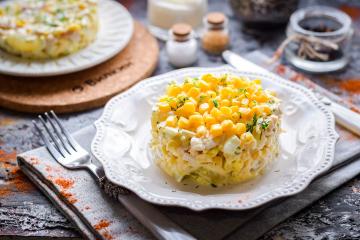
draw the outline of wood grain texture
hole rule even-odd
[[[29,78],[0,75],[0,105],[6,108],[24,112],[41,112],[48,111],[52,109],[60,113],[80,111],[97,107],[104,105],[111,97],[128,88],[137,82],[151,75],[155,68],[158,60],[159,50],[156,39],[148,32],[144,26],[137,22],[135,22],[134,34],[127,47],[123,50],[115,57],[95,67],[79,72],[71,74],[59,76],[39,78]]]

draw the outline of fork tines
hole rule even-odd
[[[46,112],[44,113],[44,117],[40,115],[38,116],[39,122],[40,122],[50,138],[45,135],[41,129],[36,121],[32,121],[37,131],[44,142],[46,146],[55,159],[64,158],[69,155],[77,151],[78,145],[76,142],[67,131],[63,126],[58,118],[54,112],[55,111],[50,111],[50,114]]]

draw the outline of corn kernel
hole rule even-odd
[[[230,107],[221,107],[220,110],[225,116],[230,117],[232,113],[232,111]]]
[[[228,99],[225,99],[221,100],[221,106],[228,106],[226,107],[230,106],[230,101]]]
[[[254,107],[258,104],[257,103],[255,100],[251,100],[253,101],[250,101],[248,105],[250,106],[248,107]]]
[[[182,90],[186,92],[193,87],[193,84],[192,84],[188,82],[186,83],[184,83],[182,87]]]
[[[261,103],[266,102],[269,100],[267,96],[264,94],[259,94],[261,95],[257,95],[255,98],[256,101]]]
[[[209,110],[209,106],[210,107],[208,103],[203,103],[201,104],[200,104],[199,108],[199,112],[202,114]]]
[[[181,117],[180,118],[178,121],[178,127],[184,129],[188,129],[190,125],[189,122],[189,120],[187,118]]]
[[[177,117],[175,116],[168,116],[166,120],[166,125],[170,127],[176,127],[177,121]]]
[[[211,128],[209,127],[217,122],[216,120],[212,115],[208,114],[206,115],[204,115],[204,121],[207,128]]]
[[[232,131],[234,126],[233,122],[230,120],[225,120],[221,122],[221,124],[223,131],[228,132]]]
[[[272,113],[272,109],[268,106],[264,105],[266,106],[263,106],[263,109],[266,114],[266,115],[270,115]]]
[[[181,93],[182,90],[179,86],[175,85],[171,85],[169,86],[168,86],[167,90],[167,94],[170,96],[176,96],[180,93]]]
[[[159,111],[164,112],[168,112],[172,109],[171,108],[167,102],[159,102],[158,105]]]
[[[226,87],[225,87],[220,90],[220,94],[221,98],[228,98],[232,96],[232,90],[230,88]]]
[[[199,86],[201,90],[201,91],[205,92],[205,91],[209,90],[210,86],[207,82],[203,80],[199,80]]]
[[[241,107],[240,109],[239,107],[240,118],[244,118],[245,119],[249,118],[249,117],[251,114],[251,110],[249,108],[245,108]]]
[[[223,117],[223,113],[218,109],[216,108],[212,108],[212,111],[211,109],[210,113],[214,118],[219,120],[220,119]]]
[[[237,106],[231,106],[230,108],[233,113],[236,112],[238,112],[239,111],[239,107]]]
[[[215,137],[219,136],[223,134],[223,130],[220,124],[213,124],[212,126],[211,124],[210,133],[213,137]]]
[[[238,122],[240,118],[240,113],[238,112],[233,112],[231,116],[232,121],[234,122]]]
[[[204,122],[202,115],[199,115],[195,114],[197,115],[191,115],[189,118],[189,122],[191,127],[195,127],[196,128],[201,125],[205,123]]]
[[[235,133],[239,136],[240,136],[244,133],[246,132],[246,125],[243,123],[237,123],[235,126]]]
[[[242,142],[243,141],[245,143],[249,143],[255,140],[254,136],[249,132],[246,132],[242,134],[240,138]]]
[[[207,90],[207,96],[208,94],[209,98],[215,98],[217,96],[216,92],[212,91],[213,90],[209,90],[208,92]]]
[[[202,137],[206,135],[207,133],[207,128],[204,126],[199,126],[196,130],[196,136],[198,137]]]
[[[247,86],[248,84],[247,82],[240,78],[234,78],[233,81],[234,86],[237,88],[243,88]]]
[[[211,74],[206,74],[202,76],[202,79],[209,83],[215,83],[215,85],[218,81],[218,79]]]
[[[200,90],[198,88],[194,87],[190,88],[188,92],[187,92],[189,96],[195,98],[200,94]]]
[[[187,101],[184,105],[178,108],[175,113],[180,116],[188,117],[189,116],[193,114],[194,114],[195,110],[195,104],[193,102],[189,101]]]
[[[171,98],[167,101],[171,108],[176,108],[177,104],[176,99],[175,98]]]
[[[257,84],[261,84],[261,80],[260,79],[256,79],[252,81]]]

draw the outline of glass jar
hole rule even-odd
[[[202,20],[207,10],[207,0],[148,0],[147,13],[149,24],[149,28],[152,33],[156,36],[161,39],[166,40],[168,31],[174,24],[179,23],[185,23],[190,25],[195,30],[199,29],[202,25]]]
[[[345,67],[349,61],[350,57],[350,50],[353,33],[351,22],[351,18],[343,12],[334,8],[322,6],[313,6],[296,11],[291,17],[287,30],[287,44],[284,51],[286,59],[293,65],[298,68],[309,72],[318,73],[322,73],[336,71]]]
[[[184,67],[192,65],[197,59],[197,48],[198,48],[196,39],[194,38],[194,34],[190,25],[186,24],[180,24],[175,24],[169,31],[169,37],[166,43],[166,51],[168,60],[172,66],[177,67]]]
[[[229,36],[228,24],[228,20],[224,14],[219,12],[213,12],[206,15],[204,19],[204,24],[205,28],[201,38],[202,48],[207,52],[213,54],[220,54],[228,48],[230,39]]]

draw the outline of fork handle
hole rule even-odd
[[[90,161],[86,166],[94,176],[98,179],[100,187],[110,196],[113,198],[118,199],[119,194],[120,195],[129,194],[130,192],[126,189],[115,184],[111,182],[107,179],[103,168],[102,165],[97,165],[92,161]]]
[[[94,164],[93,160],[91,159],[87,165],[86,164],[86,168],[88,168],[93,175],[100,181],[100,179],[104,178],[105,177],[105,173],[103,168],[102,165],[98,165]]]

